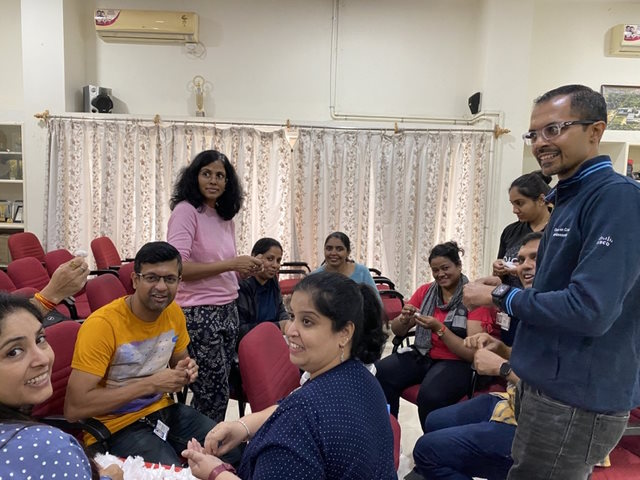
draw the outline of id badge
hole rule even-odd
[[[496,316],[496,323],[500,326],[502,330],[508,331],[510,326],[510,321],[511,319],[509,315],[503,312],[498,312]]]
[[[154,430],[154,434],[155,434],[164,441],[166,441],[169,430],[169,427],[160,420],[158,418],[156,426]]]

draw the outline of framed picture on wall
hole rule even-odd
[[[601,92],[605,99],[607,105],[608,129],[615,130],[640,130],[640,86],[602,85]]]

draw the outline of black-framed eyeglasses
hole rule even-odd
[[[532,145],[538,138],[540,134],[542,138],[548,141],[558,137],[564,129],[573,125],[590,125],[596,123],[598,120],[574,120],[570,121],[557,122],[547,125],[541,129],[537,130],[531,130],[521,135],[526,145]]]
[[[181,280],[181,276],[169,275],[163,276],[151,273],[147,274],[135,273],[140,278],[145,282],[149,284],[157,284],[162,279],[166,285],[175,285]]]

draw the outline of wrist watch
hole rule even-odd
[[[499,308],[503,308],[502,302],[505,297],[509,292],[511,290],[511,286],[504,284],[500,284],[491,292],[493,303]]]
[[[236,471],[232,465],[223,462],[217,466],[212,470],[207,478],[207,480],[214,480],[218,477],[217,476],[224,472],[229,472],[234,474],[237,472]]]
[[[512,372],[512,368],[509,362],[507,361],[503,363],[502,363],[499,369],[499,373],[501,377],[505,378]]]

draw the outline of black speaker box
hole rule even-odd
[[[468,105],[471,113],[475,115],[476,114],[480,111],[481,107],[481,92],[477,92],[470,96],[468,100]]]
[[[110,97],[111,93],[111,89],[92,85],[83,86],[83,97],[84,111],[90,113],[111,113],[113,106],[113,102]]]

